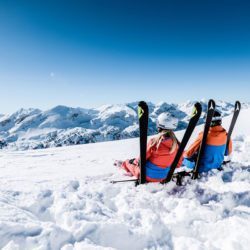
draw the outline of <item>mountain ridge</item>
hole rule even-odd
[[[104,105],[98,108],[88,109],[79,107],[75,108],[59,105],[45,111],[38,109],[31,108],[27,109],[20,109],[12,114],[0,116],[0,148],[19,150],[36,149],[91,143],[131,138],[138,137],[139,131],[137,121],[137,102],[122,104],[110,104]],[[177,130],[186,128],[190,114],[191,114],[195,101],[188,101],[179,104],[163,102],[156,104],[148,101],[150,115],[149,124],[149,135],[156,133],[156,119],[159,114],[163,112],[169,112],[179,119],[179,124]],[[217,106],[221,111],[223,116],[230,115],[234,107],[233,103],[221,101],[217,101]],[[206,101],[202,99],[201,103],[204,111],[207,106]],[[250,103],[243,103],[243,108],[250,107]],[[199,123],[204,122],[204,112]]]

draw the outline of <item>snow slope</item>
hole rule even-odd
[[[215,171],[203,176],[201,180],[192,182],[187,178],[185,186],[177,187],[174,182],[164,186],[157,184],[148,184],[135,188],[133,183],[119,184],[110,184],[110,180],[128,178],[112,165],[115,159],[124,159],[136,156],[139,150],[138,145],[138,139],[133,139],[67,147],[25,151],[0,151],[0,249],[61,249],[65,250],[78,249],[201,249],[249,249],[250,211],[250,128],[248,118],[250,114],[250,109],[242,111],[234,135],[234,151],[233,162],[222,172]],[[226,117],[224,123],[228,128],[231,117]],[[196,135],[202,128],[201,126],[195,130]],[[178,137],[181,138],[183,132],[178,132]]]
[[[0,116],[0,148],[19,150],[34,149],[38,149],[71,145],[82,144],[138,137],[139,135],[137,111],[137,102],[119,105],[105,105],[99,108],[95,109],[72,108],[63,106],[58,106],[46,111],[42,111],[37,109],[21,109],[13,114],[9,115]],[[180,104],[171,104],[164,102],[158,104],[148,103],[150,112],[149,129],[149,134],[154,134],[156,130],[155,122],[158,115],[163,112],[170,112],[179,119],[178,131],[186,128],[188,119],[195,101],[188,101]],[[217,101],[217,106],[221,111],[223,116],[231,114],[234,105],[230,103],[222,101]],[[204,110],[207,110],[207,101],[201,101]],[[244,103],[243,108],[250,107],[250,103]],[[202,122],[203,118],[199,121]]]

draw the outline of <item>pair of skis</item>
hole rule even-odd
[[[141,101],[138,105],[139,130],[140,132],[140,165],[139,163],[140,171],[140,176],[138,180],[126,180],[129,181],[135,181],[137,186],[138,185],[146,183],[146,157],[147,143],[148,121],[149,114],[147,105],[145,101]],[[201,104],[197,102],[194,106],[193,112],[187,128],[180,144],[179,143],[179,148],[166,178],[160,183],[164,184],[169,182],[172,180],[174,172],[182,155],[187,144],[198,122],[202,112]],[[211,99],[208,103],[208,107],[206,121],[204,127],[203,137],[199,151],[198,156],[194,170],[193,169],[192,179],[197,179],[198,177],[201,160],[206,146],[206,142],[209,130],[215,110],[216,106],[215,101]],[[225,155],[227,152],[232,133],[238,117],[241,107],[240,101],[236,101],[234,111],[233,117],[230,125],[228,133],[226,146],[226,150]],[[112,182],[112,183],[125,182],[123,181]]]
[[[206,145],[206,141],[213,116],[215,111],[216,105],[214,101],[215,100],[210,99],[208,103],[208,107],[206,120],[204,128],[203,136],[199,152],[198,151],[198,156],[194,170],[193,169],[192,179],[197,179],[199,174],[199,169],[202,157],[204,153]],[[224,155],[226,155],[229,149],[229,145],[231,138],[232,133],[234,128],[241,109],[241,103],[238,101],[236,101],[235,104],[233,115],[229,128],[227,136],[226,147],[226,149]]]
[[[148,118],[148,107],[146,103],[142,101],[138,105],[139,128],[140,132],[140,177],[138,181],[137,180],[137,185],[146,183],[146,171],[145,167],[146,163],[146,154],[147,140]],[[171,181],[175,170],[186,146],[193,132],[200,117],[202,110],[201,104],[200,103],[196,103],[190,120],[182,140],[180,144],[177,153],[168,173],[166,179],[161,182],[163,184],[168,182]]]
[[[141,174],[137,184],[142,184],[146,183],[146,173],[145,169],[146,161],[147,134],[148,120],[148,105],[144,102],[140,102],[138,105],[139,127],[140,131],[140,168]],[[166,178],[160,183],[164,184],[169,182],[172,180],[174,172],[189,140],[198,122],[202,112],[201,104],[197,102],[194,106],[193,112],[187,128],[180,144],[179,143],[179,148]],[[192,174],[192,179],[196,179],[198,178],[201,160],[205,150],[207,138],[216,107],[215,101],[211,98],[208,103],[207,114],[205,123],[204,128],[203,136],[196,163],[195,167]],[[241,103],[236,100],[233,115],[228,132],[227,138],[225,156],[228,149],[232,133],[236,123],[239,114],[241,109]]]

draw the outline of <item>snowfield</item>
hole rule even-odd
[[[110,180],[127,179],[121,170],[116,169],[113,165],[114,159],[124,159],[134,157],[139,153],[138,139],[133,139],[84,145],[39,150],[19,151],[0,151],[0,248],[6,250],[13,249],[37,249],[41,250],[58,249],[68,250],[75,249],[169,249],[186,250],[207,249],[212,250],[249,249],[250,213],[250,109],[242,110],[233,135],[234,143],[234,153],[231,164],[226,166],[224,170],[220,172],[216,170],[204,175],[200,180],[192,181],[187,177],[184,186],[176,186],[174,182],[164,186],[159,184],[149,184],[135,187],[133,183],[111,184]],[[231,116],[224,118],[224,127],[228,128]],[[180,131],[177,135],[180,139],[184,132]],[[201,125],[195,131],[196,135],[201,129]]]
[[[130,103],[117,105],[105,105],[99,108],[95,109],[72,108],[64,106],[57,106],[46,111],[42,111],[38,109],[21,109],[14,113],[9,115],[0,115],[0,148],[15,150],[42,149],[47,148],[83,144],[139,137],[139,133],[137,111],[137,102]],[[156,105],[148,102],[150,115],[149,124],[149,134],[153,135],[157,129],[155,123],[158,115],[163,112],[169,112],[177,117],[180,122],[177,130],[182,130],[186,128],[190,113],[194,105],[195,101],[189,101],[179,104],[170,104],[163,102]],[[217,108],[221,111],[223,117],[231,114],[234,108],[234,104],[222,101],[217,101]],[[207,109],[207,101],[203,100],[201,102],[204,111]],[[250,103],[242,103],[242,109],[250,108]],[[201,124],[204,120],[203,114],[200,121]]]

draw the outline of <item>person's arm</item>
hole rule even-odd
[[[188,150],[184,152],[184,157],[187,158],[191,158],[198,150],[201,144],[203,133],[200,133],[198,137],[195,141],[189,148]]]

